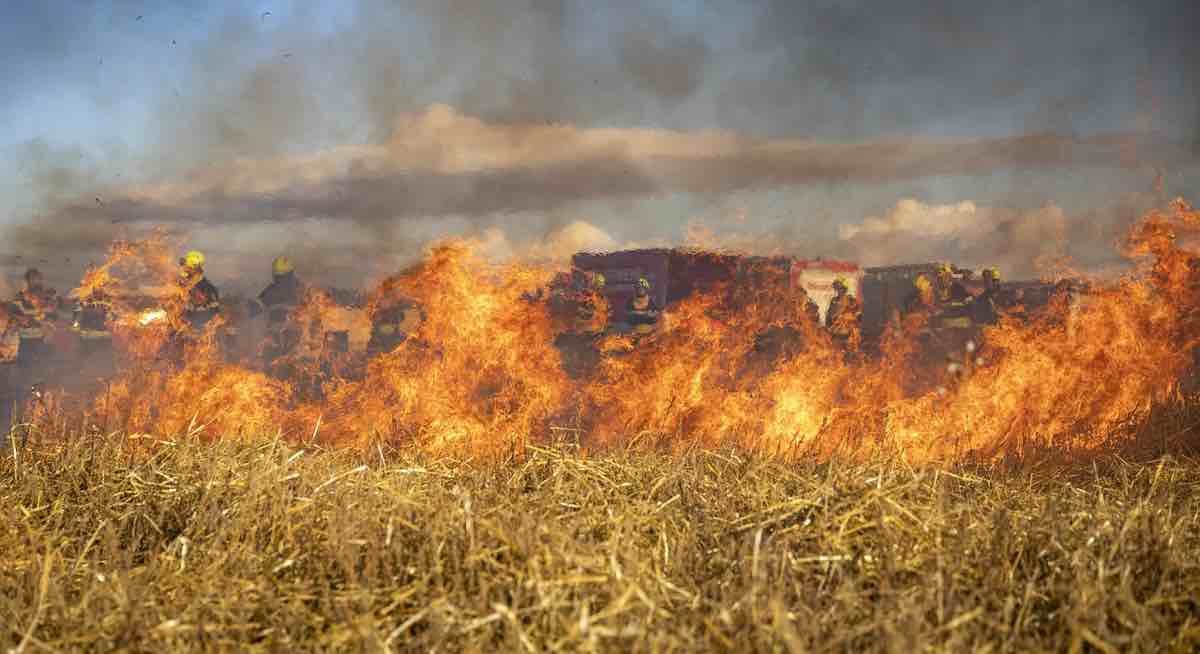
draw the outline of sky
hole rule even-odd
[[[111,240],[161,224],[209,254],[211,278],[226,285],[258,284],[275,254],[291,254],[305,276],[344,286],[364,284],[416,258],[433,239],[465,234],[499,256],[560,258],[574,249],[701,243],[806,256],[844,257],[872,265],[946,257],[967,265],[1000,265],[1007,277],[1038,275],[1048,260],[1069,256],[1085,269],[1104,271],[1119,263],[1112,247],[1130,221],[1177,195],[1194,201],[1200,168],[1200,2],[930,1],[591,2],[560,0],[259,1],[7,0],[0,9],[0,263],[11,278],[35,261],[59,285],[69,285]]]

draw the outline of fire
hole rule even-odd
[[[231,354],[220,331],[236,323],[233,312],[216,319],[201,333],[189,332],[179,319],[182,299],[177,291],[148,295],[145,280],[169,281],[172,270],[164,239],[114,243],[108,262],[89,271],[75,295],[115,297],[113,328],[126,363],[93,400],[91,411],[134,431],[176,433],[201,431],[214,437],[276,433],[364,447],[381,438],[436,452],[499,455],[516,452],[560,426],[577,430],[591,448],[644,442],[677,449],[726,444],[785,457],[893,453],[913,462],[1016,455],[1036,446],[1084,453],[1102,451],[1155,406],[1171,397],[1193,365],[1191,353],[1200,343],[1200,264],[1182,244],[1200,238],[1200,213],[1178,201],[1131,227],[1124,250],[1135,269],[1114,284],[1094,280],[1084,302],[1074,305],[1063,296],[1033,321],[1007,316],[981,333],[979,350],[960,362],[972,372],[957,380],[946,375],[946,362],[927,354],[929,316],[915,313],[889,325],[876,353],[848,353],[806,318],[803,299],[788,287],[742,280],[727,282],[672,305],[653,333],[596,335],[609,308],[601,301],[598,316],[563,320],[539,293],[560,271],[531,265],[490,263],[467,240],[437,243],[420,263],[380,282],[361,310],[342,308],[328,293],[312,288],[290,317],[298,340],[288,354],[264,366],[260,356]],[[363,352],[373,317],[402,306],[405,335],[370,356]],[[585,348],[596,364],[568,377],[561,347]]]
[[[478,259],[465,242],[451,242],[434,247],[425,262],[384,282],[369,305],[377,308],[388,294],[401,293],[422,307],[427,317],[412,336],[395,349],[370,360],[363,380],[336,384],[322,406],[305,407],[308,414],[324,415],[328,431],[340,440],[360,442],[379,436],[412,440],[432,450],[503,451],[521,447],[547,425],[547,421],[564,402],[567,384],[546,315],[537,306],[522,299],[524,294],[549,280],[547,272],[523,266],[493,266]]]
[[[138,324],[145,326],[158,322],[166,321],[167,317],[167,313],[165,309],[158,308],[160,309],[150,309],[140,312],[138,319]]]

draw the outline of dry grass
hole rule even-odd
[[[427,460],[405,453],[302,451],[281,443],[160,444],[147,456],[145,442],[112,437],[75,440],[58,452],[8,454],[0,466],[0,647],[20,650],[455,651],[1196,651],[1200,646],[1200,461],[1181,459],[984,475],[964,470],[911,470],[888,464],[779,464],[718,451],[671,457],[644,453],[587,458],[554,450],[536,450],[525,460],[496,465]]]

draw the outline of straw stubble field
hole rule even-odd
[[[0,646],[21,652],[86,650],[371,651],[1195,651],[1200,645],[1200,464],[1190,459],[999,472],[914,469],[891,463],[776,463],[728,452],[664,455],[642,452],[588,457],[560,449],[535,449],[521,460],[497,464],[439,460],[379,449],[367,455],[267,441],[259,444],[176,442],[100,437],[74,440],[56,452],[15,452],[0,462]]]

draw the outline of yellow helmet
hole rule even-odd
[[[606,285],[606,278],[602,273],[596,272],[593,277],[593,284],[596,289],[604,289]]]
[[[196,250],[193,250],[186,253],[186,254],[181,261],[182,265],[192,268],[199,268],[203,266],[205,262],[205,258],[204,254]]]
[[[837,276],[834,280],[832,284],[834,289],[840,288],[844,289],[848,289],[848,284],[846,278],[843,276]]]
[[[952,273],[952,269],[949,263],[939,263],[937,267],[937,273],[944,273],[948,274]]]
[[[932,285],[929,279],[924,275],[918,275],[914,280],[914,285],[916,289],[923,292],[927,292],[932,290]]]
[[[294,271],[294,266],[288,257],[284,256],[279,256],[272,261],[272,275],[279,276],[285,275]]]
[[[637,283],[638,287],[643,288],[649,290],[651,286],[649,280],[644,277],[640,277]]]
[[[991,267],[984,270],[983,273],[984,277],[990,277],[997,280],[1000,280],[1000,274],[998,268]]]

